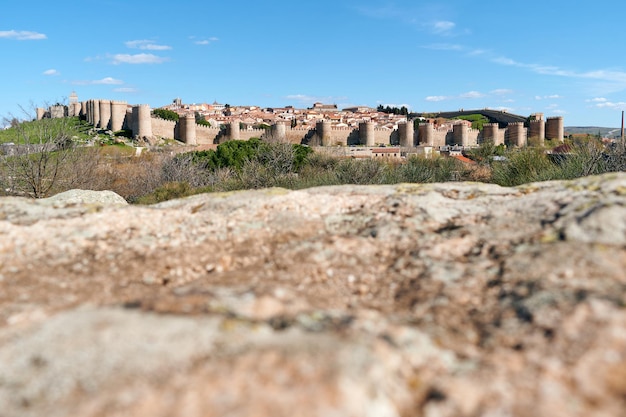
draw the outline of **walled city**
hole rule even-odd
[[[522,122],[512,122],[503,127],[498,123],[485,123],[482,130],[474,129],[468,120],[436,120],[421,117],[416,131],[414,121],[403,115],[390,114],[366,107],[356,107],[339,110],[336,105],[316,103],[310,109],[296,109],[292,107],[262,109],[256,106],[234,107],[218,104],[186,105],[179,99],[175,99],[172,104],[161,108],[179,113],[179,121],[167,120],[154,116],[149,104],[130,105],[124,101],[97,99],[79,101],[73,92],[68,105],[55,105],[47,109],[37,108],[37,118],[50,117],[80,116],[96,128],[114,131],[131,130],[133,137],[149,141],[157,138],[178,140],[188,145],[214,145],[229,140],[248,140],[254,137],[325,147],[352,147],[358,145],[366,148],[396,146],[411,152],[428,154],[435,150],[452,146],[463,149],[475,147],[484,142],[491,141],[496,145],[505,144],[509,146],[522,147],[527,145],[530,138],[534,138],[539,145],[546,139],[563,141],[564,126],[562,117],[545,117],[540,113],[531,115],[527,126]],[[209,125],[197,124],[197,115],[207,121]]]

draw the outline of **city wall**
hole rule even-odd
[[[89,100],[81,103],[74,103],[70,106],[52,106],[49,110],[37,109],[37,118],[52,117],[81,116],[96,128],[117,131],[123,129],[131,130],[133,137],[149,140],[156,138],[175,139],[190,145],[218,144],[228,140],[248,140],[254,137],[271,140],[278,140],[314,146],[349,146],[354,145],[377,146],[399,145],[404,147],[421,146],[438,147],[448,145],[456,145],[464,147],[472,147],[488,141],[497,145],[504,144],[520,147],[528,145],[529,136],[542,143],[546,139],[563,140],[564,130],[562,117],[553,117],[546,119],[532,120],[527,129],[522,122],[512,123],[501,129],[497,123],[488,123],[483,126],[483,130],[472,129],[465,123],[437,126],[431,123],[423,123],[415,130],[412,121],[399,124],[397,129],[377,128],[373,122],[367,121],[361,122],[357,128],[334,128],[328,120],[318,121],[314,128],[291,127],[282,122],[278,122],[269,129],[241,129],[239,121],[234,121],[221,128],[197,125],[193,115],[182,115],[178,122],[163,119],[153,116],[149,105],[137,105],[129,106],[125,101]]]

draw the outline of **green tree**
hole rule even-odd
[[[161,118],[166,120],[177,121],[179,120],[179,114],[175,112],[167,109],[157,108],[152,111],[153,115],[154,115]]]
[[[205,117],[198,112],[195,112],[195,120],[198,125],[207,126],[207,127],[211,127],[211,124],[207,121]]]

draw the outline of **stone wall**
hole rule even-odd
[[[421,124],[415,133],[411,120],[405,124],[400,124],[396,130],[376,127],[374,123],[367,121],[361,122],[358,128],[333,128],[329,121],[318,121],[315,128],[291,128],[281,121],[268,131],[261,129],[241,130],[237,122],[230,123],[226,130],[189,123],[181,130],[179,124],[150,116],[150,109],[148,105],[134,106],[132,112],[126,112],[125,120],[121,121],[127,106],[126,102],[103,100],[89,100],[82,103],[75,103],[72,112],[78,111],[90,124],[103,129],[121,130],[120,126],[132,130],[135,137],[159,137],[179,140],[187,143],[214,144],[234,139],[245,140],[255,137],[268,139],[273,138],[312,145],[338,146],[361,145],[369,146],[386,145],[400,145],[406,147],[421,145],[437,147],[448,145],[457,145],[467,147],[474,147],[486,140],[493,140],[496,145],[507,142],[515,146],[526,146],[530,135],[542,144],[544,138],[562,140],[564,135],[563,117],[548,118],[544,125],[543,120],[532,121],[528,129],[519,123],[512,123],[502,130],[497,124],[485,124],[483,131],[472,129],[465,124],[449,125],[437,127],[431,124]],[[42,109],[37,109],[37,118],[48,117],[61,117],[67,113],[53,107],[47,113]]]
[[[221,131],[218,127],[211,127],[200,125],[196,125],[196,139],[198,145],[211,144],[215,144],[218,137]]]

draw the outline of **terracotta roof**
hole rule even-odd
[[[462,162],[471,164],[475,164],[476,162],[464,156],[460,155],[454,155],[450,156]]]

